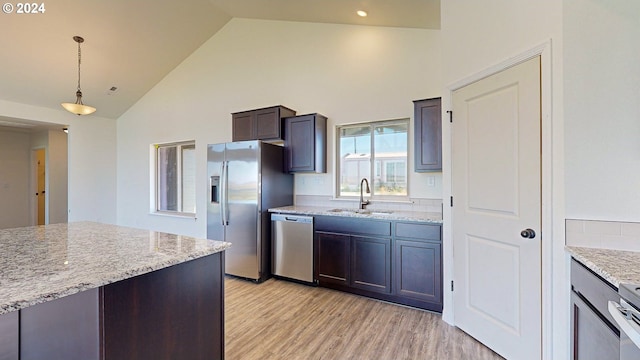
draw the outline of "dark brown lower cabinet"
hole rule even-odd
[[[18,311],[14,311],[6,314],[0,315],[0,360],[19,360],[19,322]]]
[[[590,307],[587,303],[580,298],[575,292],[571,292],[571,302],[572,346],[572,360],[620,360],[620,339],[599,317]]]
[[[106,359],[220,359],[224,358],[223,276],[224,272],[219,253],[104,286],[103,300],[104,312],[104,350]],[[218,255],[218,262],[209,257]]]
[[[608,301],[619,301],[619,296],[615,287],[580,263],[572,259],[571,266],[571,360],[618,360],[620,356],[620,332],[608,312]]]
[[[222,252],[85,291],[0,316],[0,360],[35,359],[95,360],[154,359],[224,359],[224,253]]]
[[[350,235],[337,234],[322,232],[315,232],[315,263],[317,264],[316,271],[316,279],[323,282],[344,285],[348,285],[350,281]]]
[[[55,300],[29,307],[20,310],[20,359],[27,360],[45,359],[96,360],[100,359],[100,288],[94,288]]]
[[[379,238],[359,236],[351,236],[352,249],[351,254],[351,286],[361,289],[370,291],[391,294],[391,239],[387,238]]]
[[[410,300],[416,301],[427,307],[431,310],[441,312],[442,306],[441,244],[422,241],[400,240],[396,239],[394,250],[394,262],[395,266],[394,271],[395,285],[394,294]]]
[[[428,223],[374,220],[345,217],[315,216],[314,220],[315,234],[315,280],[322,286],[370,297],[438,312],[442,312],[441,225]]]

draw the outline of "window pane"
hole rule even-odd
[[[361,179],[365,177],[370,179],[371,173],[371,128],[368,124],[364,126],[358,126],[341,128],[339,132],[340,160],[340,185],[339,196],[359,196],[359,186]]]
[[[193,145],[182,146],[182,212],[195,213],[196,194],[195,187],[196,170],[195,152],[195,146]]]
[[[158,210],[165,211],[178,211],[178,206],[177,191],[178,181],[177,154],[176,147],[173,146],[169,147],[160,147],[157,149],[158,153]]]
[[[374,195],[384,195],[407,196],[407,163],[408,141],[408,122],[404,121],[391,124],[378,125],[374,129],[374,159],[382,164],[376,170],[373,192]]]

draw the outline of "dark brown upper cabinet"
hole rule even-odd
[[[430,172],[442,170],[442,147],[441,98],[426,99],[414,101],[414,147],[415,172]]]
[[[275,106],[271,107],[234,113],[232,115],[232,141],[257,140],[283,140],[282,125],[282,121],[284,117],[294,116],[297,112],[283,106]]]
[[[326,129],[327,117],[316,113],[292,117],[288,117],[284,119],[285,129],[284,142],[286,171],[293,173],[299,172],[310,173],[326,173]]]

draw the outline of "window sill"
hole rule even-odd
[[[177,212],[157,211],[153,211],[149,214],[159,216],[177,218],[190,218],[196,220],[197,218],[195,213],[187,213]]]

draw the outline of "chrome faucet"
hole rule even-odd
[[[365,188],[366,193],[371,194],[368,180],[366,178],[362,178],[361,182],[360,183],[360,192],[359,209],[364,210],[366,205],[367,205],[371,202],[368,200],[364,200],[363,197],[363,182],[366,186],[366,190]]]

